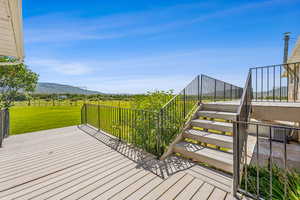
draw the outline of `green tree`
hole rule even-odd
[[[174,96],[173,91],[174,90],[171,90],[167,91],[161,91],[147,92],[147,94],[145,95],[137,95],[133,97],[132,106],[133,108],[138,109],[155,111],[159,112],[162,107]]]
[[[13,105],[14,101],[18,94],[18,92],[28,93],[32,91],[36,88],[36,86],[38,79],[38,75],[30,70],[26,65],[22,64],[17,64],[19,65],[11,66],[1,66],[0,69],[0,108],[4,109],[8,109]]]
[[[34,90],[36,86],[38,78],[38,75],[27,68],[27,66],[23,64],[17,64],[19,65],[0,66],[0,109],[4,111],[4,131],[3,136],[6,137],[9,135],[9,109],[17,98],[19,92],[28,93]],[[7,57],[1,57],[0,62],[8,62],[13,60]]]

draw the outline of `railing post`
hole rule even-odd
[[[9,119],[10,117],[10,113],[8,108],[4,109],[4,128],[3,139],[8,137],[9,136],[10,128],[10,123]]]
[[[159,109],[161,110],[157,113],[157,124],[158,128],[157,135],[158,133],[157,138],[157,151],[160,156],[163,156],[161,155],[165,152],[162,152],[162,143],[163,127],[163,109]]]
[[[237,194],[239,186],[240,177],[240,172],[239,153],[239,135],[238,126],[237,122],[233,122],[233,158],[234,163],[233,164],[233,186],[232,190],[234,198],[235,197],[237,197]],[[238,118],[237,116],[237,120],[238,122]]]
[[[97,105],[98,109],[97,110],[98,124],[98,131],[100,131],[101,130],[100,125],[100,105]]]
[[[4,138],[4,132],[3,117],[3,112],[4,111],[0,110],[0,149],[2,147],[2,143]]]
[[[200,88],[201,86],[200,91],[200,103],[202,103],[203,93],[203,76],[201,73],[201,82],[200,83],[201,85]]]
[[[223,95],[224,97],[224,101],[226,101],[226,91],[225,93],[226,87],[226,83],[224,81],[224,91]]]
[[[186,114],[186,91],[184,87],[183,94],[183,105],[184,103],[183,107],[183,111],[184,117],[182,118],[185,118]]]
[[[118,111],[119,111],[118,114],[118,123],[119,137],[119,141],[121,141],[121,109],[119,106]]]
[[[216,101],[216,87],[217,81],[218,80],[214,79],[214,101]]]
[[[87,125],[88,122],[87,117],[87,104],[83,104],[85,105],[85,124]]]
[[[197,78],[197,87],[199,88],[197,88],[198,102],[200,102],[200,75],[198,75]]]
[[[232,85],[230,85],[230,100],[232,100]]]

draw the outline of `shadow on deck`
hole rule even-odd
[[[154,174],[162,178],[165,178],[172,175],[176,173],[190,168],[196,165],[195,163],[190,160],[185,159],[175,156],[169,156],[166,160],[162,161],[159,160],[154,156],[135,147],[124,142],[120,141],[116,138],[104,132],[100,132],[92,127],[83,125],[77,127],[84,132],[100,141],[114,150],[120,153],[128,158],[133,161],[137,163],[137,168],[142,168],[146,170],[150,171]]]
[[[144,199],[152,200],[157,199],[165,200],[172,199],[180,200],[197,199],[209,199],[216,200],[233,199],[230,194],[232,177],[199,165],[187,160],[183,160],[176,157],[171,157],[164,162],[158,160],[154,157],[119,141],[105,134],[86,126],[77,127],[73,126],[8,137],[4,144],[4,148],[0,148],[0,199],[51,199],[55,200],[60,199],[114,199],[118,200],[123,199],[133,200]]]

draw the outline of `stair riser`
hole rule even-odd
[[[187,133],[184,133],[183,136],[185,138],[193,139],[194,140],[205,143],[215,145],[221,147],[232,149],[233,147],[233,143],[225,141],[219,140],[214,139],[200,136]]]
[[[198,122],[191,122],[191,124],[193,127],[197,127],[207,129],[215,130],[225,132],[233,132],[233,128],[231,127],[223,126],[214,124],[210,124]]]
[[[238,105],[230,105],[214,104],[203,104],[202,107],[203,110],[215,111],[224,112],[229,112],[236,113],[238,108]]]
[[[174,152],[176,153],[180,153],[183,157],[192,158],[194,161],[206,163],[214,167],[230,173],[233,173],[233,165],[228,163],[222,162],[218,160],[212,159],[212,158],[200,155],[193,152],[187,151],[185,149],[178,147],[174,147]]]
[[[219,114],[205,113],[198,113],[198,117],[204,117],[217,119],[232,120],[236,120],[236,116],[226,115]]]

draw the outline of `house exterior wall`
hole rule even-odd
[[[294,100],[295,97],[295,100],[300,101],[300,80],[299,82],[300,74],[300,66],[298,65],[292,70],[296,70],[297,77],[298,81],[296,81],[290,80],[288,91],[289,93],[289,99]],[[298,39],[298,40],[293,50],[292,49],[292,53],[288,60],[288,63],[293,63],[300,62],[300,35]]]

